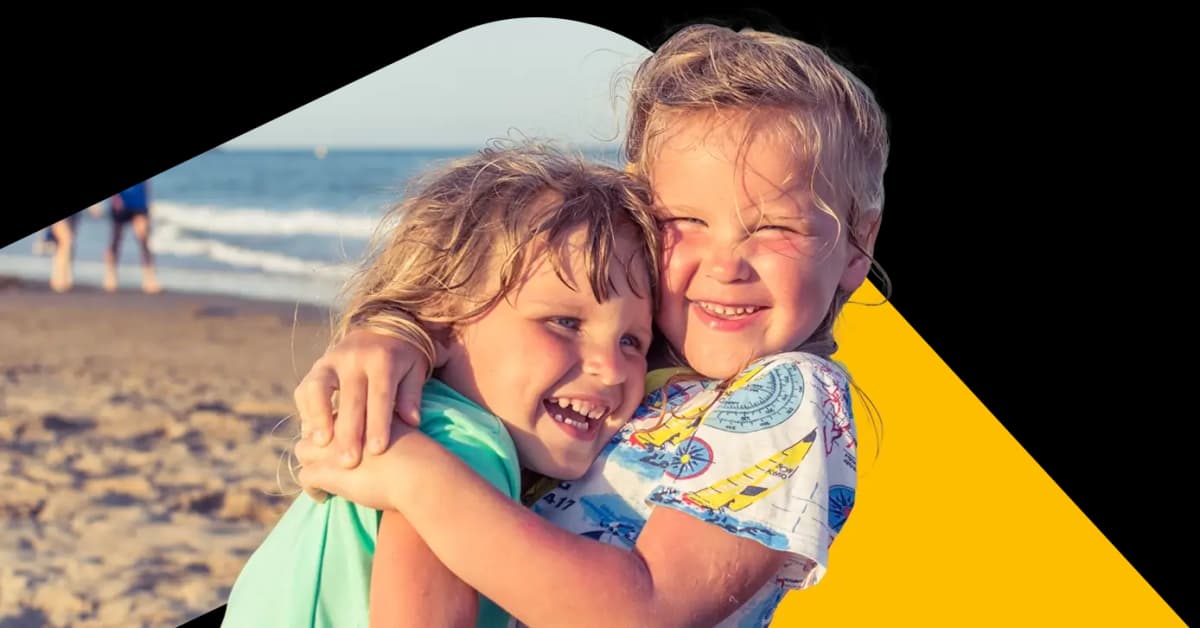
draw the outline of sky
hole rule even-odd
[[[488,23],[457,33],[361,79],[228,142],[225,148],[402,147],[477,146],[492,138],[509,136],[515,132],[584,145],[605,145],[617,142],[622,128],[629,75],[651,51],[623,36],[585,23],[555,18],[521,18]]]

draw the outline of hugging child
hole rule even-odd
[[[858,493],[858,442],[849,371],[836,361],[835,323],[850,297],[867,279],[882,215],[890,143],[886,116],[872,92],[858,77],[817,47],[784,35],[699,24],[680,29],[638,67],[631,83],[624,153],[631,169],[651,185],[661,232],[661,279],[655,311],[656,345],[649,355],[651,394],[580,479],[561,482],[527,509],[503,496],[427,436],[391,419],[394,404],[402,417],[420,394],[412,375],[435,363],[401,340],[356,328],[315,363],[297,391],[297,406],[307,435],[295,445],[301,485],[328,490],[377,507],[401,512],[444,566],[527,625],[766,627],[787,592],[810,589],[826,578],[833,545],[850,519]],[[334,421],[325,388],[336,386],[342,395]],[[428,326],[419,312],[410,312],[410,321]]]
[[[580,477],[615,433],[630,419],[643,397],[659,252],[648,190],[631,175],[572,157],[545,145],[527,143],[509,147],[491,147],[436,171],[386,218],[396,221],[347,286],[345,305],[331,342],[336,343],[353,327],[414,340],[437,366],[422,391],[420,431],[442,445],[514,502],[541,477],[566,480]],[[224,626],[365,626],[371,620],[401,621],[405,625],[504,626],[510,617],[447,570],[398,512],[373,510],[335,496],[320,500],[300,494],[244,567],[230,594]],[[373,573],[377,555],[404,568]],[[421,320],[427,335],[407,321],[412,314]]]

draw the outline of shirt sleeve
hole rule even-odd
[[[501,492],[515,499],[519,497],[520,481],[519,471],[515,461],[515,453],[498,440],[496,435],[483,431],[463,414],[451,411],[445,413],[440,421],[422,421],[422,431],[451,452]]]
[[[672,462],[648,497],[649,503],[682,511],[734,534],[792,554],[779,576],[783,585],[798,589],[815,584],[823,576],[828,564],[828,549],[841,530],[853,506],[856,487],[856,436],[847,377],[835,363],[804,353],[786,353],[759,360],[743,372],[705,412],[692,433],[679,435]]]

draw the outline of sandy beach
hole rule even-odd
[[[279,457],[298,428],[293,421],[279,422],[293,413],[292,390],[324,347],[328,331],[328,314],[319,308],[191,294],[106,293],[83,285],[66,294],[56,294],[39,284],[0,277],[0,462],[5,478],[0,504],[0,626],[176,626],[223,604],[240,567],[290,502],[294,487]]]

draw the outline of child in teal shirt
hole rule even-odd
[[[422,393],[420,430],[449,450],[514,501],[530,486],[521,476],[572,479],[582,476],[603,447],[632,416],[643,396],[657,277],[657,233],[647,189],[629,174],[566,156],[546,146],[529,143],[509,148],[490,148],[441,170],[389,215],[397,222],[352,281],[334,344],[352,327],[369,326],[421,347],[439,362]],[[509,614],[472,590],[446,570],[396,511],[375,511],[333,496],[320,502],[301,494],[245,565],[230,594],[223,626],[240,626],[510,625]],[[437,345],[414,325],[404,325],[396,313],[435,324]],[[480,521],[478,534],[488,534],[487,522]],[[373,557],[386,552],[390,560],[374,562]]]

